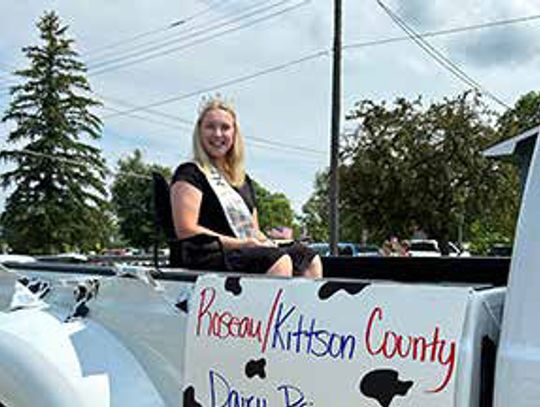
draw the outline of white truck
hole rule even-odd
[[[317,281],[173,270],[155,270],[125,267],[114,269],[56,264],[8,263],[0,272],[0,406],[108,406],[295,407],[394,406],[523,407],[540,405],[540,324],[535,320],[540,310],[540,266],[537,254],[540,246],[540,145],[536,142],[524,191],[507,285],[505,278],[481,279],[457,271],[458,278],[436,272],[446,260],[456,267],[474,263],[478,259],[402,259],[364,258],[328,259],[328,274],[342,277]],[[489,150],[491,154],[512,154],[537,137],[538,128]],[[400,267],[433,268],[433,277],[413,278],[414,270],[401,279]],[[367,272],[355,268],[361,261],[387,273]]]

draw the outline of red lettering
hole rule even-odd
[[[278,290],[271,306],[267,322],[265,333],[263,339],[263,320],[257,320],[250,316],[237,316],[228,310],[216,311],[212,310],[216,297],[216,292],[214,288],[207,287],[201,290],[199,297],[199,304],[197,314],[196,334],[199,336],[206,330],[206,335],[216,337],[220,339],[232,338],[247,339],[253,339],[262,344],[262,352],[265,351],[269,333],[274,320],[276,311],[279,304],[283,290]]]
[[[383,355],[388,359],[392,359],[397,352],[397,348],[398,336],[392,331],[388,331],[384,333],[384,338],[382,347],[383,351]],[[392,338],[392,342],[389,341],[390,338]]]
[[[380,353],[383,346],[382,344],[378,350],[374,350],[371,346],[371,335],[375,317],[382,321],[383,314],[382,309],[378,307],[373,309],[368,320],[367,328],[365,332],[365,344],[368,351],[371,355],[376,355]]]
[[[444,340],[443,343],[439,349],[438,356],[438,360],[441,365],[447,367],[446,374],[441,384],[437,387],[433,389],[427,391],[430,392],[437,393],[441,391],[447,386],[451,379],[455,369],[456,353],[456,346],[455,342],[447,343]],[[449,344],[449,351],[447,356],[443,361],[443,353],[445,346],[445,344]]]
[[[267,322],[265,334],[261,348],[261,352],[264,353],[266,349],[269,335],[271,327],[273,326],[273,321],[275,317],[275,313],[280,302],[281,297],[283,290],[284,289],[279,289],[275,297]]]
[[[413,348],[413,360],[418,360],[416,359],[425,360],[426,354],[427,342],[426,338],[422,337],[412,337],[411,340]],[[420,350],[420,357],[419,354],[419,348]]]
[[[402,358],[406,358],[409,354],[411,349],[412,343],[411,337],[408,337],[407,340],[403,337],[401,336],[397,336],[396,339],[396,345],[397,351],[400,357]],[[404,342],[408,343],[407,344],[406,350],[402,349],[404,348]]]
[[[389,360],[394,358],[409,359],[423,363],[429,362],[438,364],[446,368],[445,374],[441,383],[436,387],[426,392],[437,393],[445,389],[454,374],[456,358],[456,345],[455,341],[448,341],[440,339],[440,326],[435,326],[430,342],[426,337],[421,335],[415,336],[407,336],[397,333],[390,329],[383,330],[379,322],[383,320],[383,310],[379,307],[375,307],[372,311],[368,318],[365,333],[365,345],[369,354],[376,356],[381,354],[384,358]],[[374,338],[382,338],[377,348],[374,342]],[[444,352],[448,348],[447,354]]]
[[[200,292],[199,308],[197,314],[197,324],[196,331],[198,337],[200,334],[201,326],[202,322],[202,318],[206,315],[211,318],[211,316],[208,310],[213,303],[215,299],[216,294],[214,288],[205,288]],[[211,293],[211,298],[206,302],[207,289]],[[210,325],[209,328],[210,331]],[[210,335],[210,333],[207,334]]]

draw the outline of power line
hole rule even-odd
[[[118,109],[105,105],[101,107],[114,113],[103,116],[103,120],[111,117],[115,117],[127,115],[136,119],[146,122],[157,124],[161,126],[178,130],[186,130],[187,124],[189,124],[190,130],[193,122],[179,117],[150,109],[149,106],[138,106],[126,111],[121,111]],[[266,148],[271,147],[285,149],[295,153],[301,152],[322,155],[326,155],[325,151],[308,148],[307,147],[275,141],[270,141],[256,136],[246,137],[246,141],[252,142],[254,147]],[[146,116],[141,116],[134,113],[142,110],[155,115],[159,115],[174,121],[179,121],[182,123],[171,124]],[[128,102],[120,101],[121,104],[126,105],[130,105]],[[116,100],[113,98],[105,97],[110,100]],[[205,91],[199,92],[204,93]]]
[[[172,120],[176,122],[181,122],[182,124],[192,126],[193,122],[192,120],[189,120],[179,116],[165,113],[161,111],[151,109],[146,107],[142,107],[142,109],[138,109],[153,115]],[[115,98],[109,96],[105,96],[96,92],[94,92],[95,95],[104,100],[112,102],[114,104],[126,107],[131,109],[134,108],[139,108],[141,107],[125,101],[121,99]],[[111,108],[104,106],[106,108],[115,112],[119,114],[123,112],[122,110]],[[104,119],[115,115],[104,116]]]
[[[256,19],[250,21],[244,24],[224,30],[200,39],[189,42],[180,46],[173,47],[162,51],[146,53],[148,54],[143,57],[133,59],[130,61],[122,63],[121,60],[119,64],[101,69],[98,69],[105,64],[93,68],[89,68],[90,75],[99,75],[110,71],[115,70],[141,62],[143,62],[173,53],[211,40],[222,36],[259,23],[289,12],[306,4],[312,0],[303,0],[302,2]],[[132,58],[131,56],[124,59]],[[97,69],[94,72],[93,69]]]
[[[56,162],[60,162],[79,167],[86,165],[78,160],[62,157],[55,155],[47,154],[25,149],[19,150],[14,150],[14,152],[21,153],[41,158],[46,158]],[[107,167],[104,170],[105,174],[109,176],[128,175],[140,178],[151,179],[148,175],[125,171],[114,171]]]
[[[88,61],[89,70],[101,67],[103,65],[108,65],[120,61],[134,57],[138,57],[145,53],[152,52],[170,45],[175,45],[182,41],[191,39],[199,36],[208,34],[209,31],[222,29],[225,26],[240,22],[249,18],[265,12],[291,1],[292,0],[280,0],[278,1],[266,6],[237,16],[225,22],[220,22],[217,24],[206,26],[202,29],[198,27],[192,27],[191,30],[200,29],[194,33],[173,38],[161,43],[153,41],[144,43],[127,50],[127,52],[133,51],[142,47],[142,49],[136,52],[132,52],[125,55],[116,56],[115,58],[108,60],[98,62],[92,65],[92,60]],[[261,3],[267,3],[270,1],[266,0]],[[260,4],[260,3],[256,4],[257,8]],[[221,16],[218,20],[222,20]]]
[[[141,116],[134,113],[129,113],[128,116],[137,119],[141,121],[157,124],[166,127],[178,130],[187,130],[187,124],[172,124],[168,123],[146,116]],[[116,113],[121,113],[123,112],[115,108],[108,106],[103,106],[104,109],[109,110]]]
[[[442,36],[461,33],[495,27],[515,24],[533,21],[540,19],[540,14],[513,18],[509,19],[490,21],[483,23],[462,26],[440,30],[424,32],[425,33],[416,33],[417,38],[426,38]],[[408,35],[403,36],[391,37],[377,40],[365,41],[344,45],[341,49],[346,50],[358,48],[367,48],[409,40],[412,38]],[[14,76],[12,73],[5,69],[2,69],[10,75]],[[9,66],[5,64],[0,64],[0,70],[2,70],[1,66]],[[11,66],[11,69],[16,70],[17,68]],[[293,60],[290,65],[294,64]],[[299,61],[298,63],[305,62],[303,61]]]
[[[329,50],[322,50],[292,61],[257,72],[253,74],[237,78],[203,89],[176,97],[170,98],[144,106],[138,106],[126,111],[110,108],[115,113],[104,118],[130,114],[136,111],[142,110],[152,114],[161,116],[172,120],[190,123],[190,121],[171,115],[169,115],[149,108],[157,106],[215,90],[227,86],[256,78],[263,75],[285,69],[291,66],[324,56],[329,54]],[[416,37],[428,37],[455,33],[481,29],[504,25],[519,23],[539,19],[540,15],[532,15],[530,16],[520,17],[504,20],[493,21],[484,23],[429,32],[422,34],[416,34]],[[343,49],[375,46],[393,42],[407,40],[412,37],[408,34],[407,36],[395,37],[373,41],[346,45]],[[107,99],[115,100],[117,104],[122,104],[126,106],[134,106],[118,99],[114,99],[109,97]],[[473,83],[469,83],[466,78],[462,78],[472,87],[478,87]],[[135,117],[141,120],[152,121],[146,117]],[[166,123],[154,121],[152,122],[167,126]]]
[[[216,90],[217,89],[246,81],[274,72],[280,71],[297,64],[298,64],[330,54],[330,50],[321,50],[301,58],[297,59],[259,71],[253,74],[240,77],[219,84],[175,97],[169,98],[149,104],[144,106],[136,107],[127,111],[128,112],[140,110],[158,106]],[[413,35],[413,37],[420,37],[424,36],[429,37],[473,30],[517,23],[539,19],[540,15],[534,15],[504,20],[501,20],[454,28]],[[376,46],[388,43],[412,39],[409,33],[407,36],[395,37],[373,41],[346,45],[342,49]],[[463,80],[473,87],[477,89],[479,84],[475,81],[469,82],[464,76]],[[125,114],[123,111],[107,116],[107,118]],[[442,53],[441,57],[447,59]],[[505,103],[504,107],[509,107]]]
[[[78,167],[84,166],[86,165],[79,160],[73,159],[50,154],[42,153],[26,149],[22,149],[18,150],[14,150],[13,152],[25,154],[41,158],[45,158],[52,161],[64,163]],[[109,176],[113,176],[126,175],[147,179],[152,179],[148,175],[125,171],[115,171],[106,166],[104,170],[105,174]],[[267,150],[269,146],[264,146],[265,150]],[[250,145],[256,147],[262,147],[257,145]],[[279,153],[284,153],[280,148]],[[185,154],[183,158],[188,158]],[[277,148],[274,146],[270,146],[271,147]]]
[[[160,106],[206,93],[229,86],[254,79],[258,77],[286,69],[294,65],[325,56],[327,56],[329,52],[328,50],[322,50],[294,60],[278,65],[258,71],[252,74],[242,76],[191,92],[161,100],[142,106],[137,107],[110,115],[105,116],[104,119],[123,115],[152,107]]]
[[[458,66],[443,54],[421,37],[396,14],[390,9],[380,0],[376,0],[379,5],[402,30],[418,45],[430,56],[442,66],[449,71],[456,77],[471,87],[484,94],[506,109],[510,109],[511,107],[468,75]]]
[[[540,14],[533,15],[501,20],[488,21],[488,22],[462,26],[439,30],[433,31],[429,31],[417,34],[418,37],[425,38],[435,37],[462,33],[471,31],[475,31],[484,29],[533,21],[540,19]],[[346,45],[341,49],[347,50],[348,49],[370,47],[411,40],[409,35],[404,36],[390,37],[377,40],[359,42]]]
[[[155,35],[160,33],[169,31],[178,27],[186,24],[210,12],[214,8],[211,5],[187,17],[176,20],[164,26],[141,33],[135,35],[113,43],[107,44],[86,52],[86,54],[98,54],[108,53],[112,49],[118,48],[119,46],[138,41],[143,38]],[[226,2],[226,0],[221,0],[222,4]]]
[[[416,35],[421,38],[428,38],[463,33],[471,31],[479,30],[501,26],[510,25],[533,21],[540,19],[540,14],[536,14],[534,15],[518,17],[508,19],[489,21],[484,23],[480,23],[433,31],[418,33]],[[365,48],[410,40],[409,34],[404,36],[390,37],[377,40],[365,41],[345,45],[341,48],[344,50],[359,48]],[[4,63],[0,63],[0,69],[8,74],[5,78],[9,76],[14,76],[10,71],[18,69],[15,67]]]
[[[190,38],[190,36],[180,36],[178,37],[174,34],[175,39],[171,40],[166,38],[162,39],[154,39],[133,46],[133,47],[120,51],[120,54],[143,48],[136,56],[139,55],[144,51],[154,51],[158,48],[177,43],[179,41]],[[184,29],[179,32],[179,34],[186,34],[206,26],[207,24],[223,20],[225,19],[221,16],[216,19],[210,20],[210,22],[189,27],[183,27],[183,23],[179,24],[182,20],[174,22],[167,26],[144,33],[135,36],[128,40],[121,42],[122,43],[133,42],[140,38],[156,32],[160,32],[167,31],[171,29],[179,27]],[[249,5],[244,8],[244,11],[260,6],[261,4],[269,2],[269,0],[264,0],[264,1]],[[109,62],[106,58],[101,61],[96,61],[96,65],[101,64],[105,64]],[[204,33],[210,28],[206,27],[204,30],[196,32],[195,34]],[[93,58],[87,61],[90,66],[95,58]],[[213,6],[209,6],[205,11],[210,11]],[[113,48],[113,45],[101,47],[104,48]],[[224,23],[220,23],[217,28],[221,27]],[[86,54],[89,54],[93,56],[93,51]],[[233,20],[240,20],[243,18],[237,18]],[[110,54],[106,50],[105,54]],[[118,59],[118,55],[114,56]]]
[[[280,142],[278,141],[269,141],[263,138],[254,136],[245,136],[246,142],[253,143],[255,147],[267,148],[270,147],[286,149],[290,152],[299,153],[297,152],[309,153],[319,155],[326,155],[325,151],[310,148],[303,146]],[[153,119],[129,113],[130,117],[147,122],[151,122],[166,127],[177,130],[185,130],[185,128],[177,124],[167,123]],[[103,106],[108,110],[116,111],[116,109]]]

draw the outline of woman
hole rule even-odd
[[[221,100],[213,99],[204,105],[196,124],[193,135],[194,161],[182,164],[176,169],[171,185],[171,200],[174,226],[177,236],[186,250],[181,250],[180,261],[183,266],[204,269],[220,268],[231,271],[287,276],[298,275],[315,278],[322,277],[322,267],[320,258],[315,252],[304,246],[296,243],[288,247],[276,247],[259,229],[255,194],[250,178],[244,172],[244,144],[234,110]],[[216,249],[212,242],[219,244],[220,260],[216,263]]]

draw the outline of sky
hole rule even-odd
[[[219,93],[235,106],[246,142],[248,173],[270,191],[286,193],[297,213],[312,193],[315,174],[329,165],[333,23],[333,1],[327,0],[106,0],[1,0],[0,5],[0,114],[4,111],[10,99],[6,89],[17,80],[9,72],[27,66],[21,47],[39,43],[36,22],[45,11],[56,10],[88,69],[88,77],[95,96],[103,102],[103,107],[95,111],[103,121],[103,135],[99,142],[109,167],[114,171],[118,160],[140,149],[146,162],[174,167],[190,157],[193,124],[203,97]],[[488,92],[507,105],[512,106],[522,94],[538,89],[540,82],[540,2],[525,0],[384,0],[384,5],[419,33],[432,32],[518,19],[514,22],[429,37],[427,41]],[[403,37],[404,33],[375,0],[343,1],[342,132],[354,129],[356,124],[345,122],[344,117],[360,99],[393,101],[398,97],[415,98],[421,94],[426,103],[457,95],[470,87],[439,65],[411,40],[380,43],[383,39]],[[6,148],[6,136],[14,124],[0,124],[0,148]],[[0,210],[4,204],[8,191],[0,191]],[[503,109],[497,102],[486,99],[497,110]],[[10,168],[0,162],[0,173]]]

